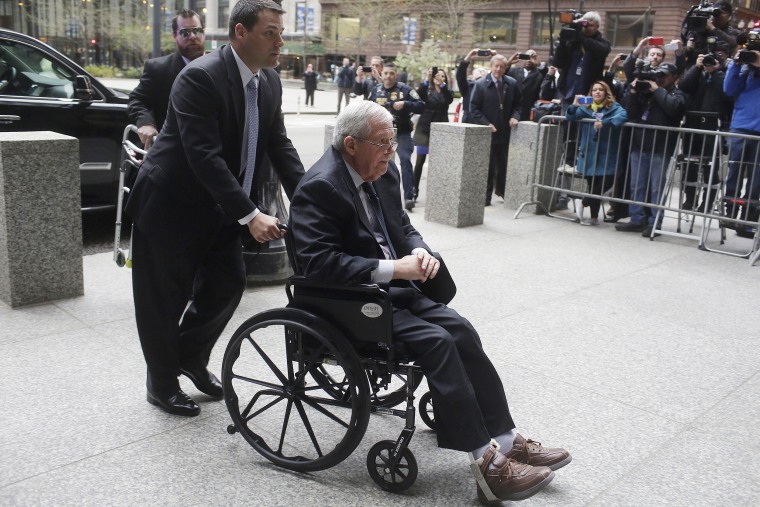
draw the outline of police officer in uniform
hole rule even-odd
[[[397,152],[400,160],[405,206],[408,211],[414,207],[414,191],[413,170],[411,160],[414,147],[411,133],[413,129],[411,118],[413,114],[424,112],[424,103],[413,88],[397,81],[397,71],[394,63],[384,63],[381,76],[383,82],[378,84],[371,90],[368,99],[375,102],[384,107],[392,114],[397,135]]]

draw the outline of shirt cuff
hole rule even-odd
[[[393,260],[385,259],[380,259],[378,262],[378,267],[372,272],[371,281],[378,284],[388,284],[392,280],[393,272]]]
[[[248,215],[238,220],[239,224],[242,225],[246,225],[257,216],[260,212],[260,211],[257,207],[256,209]]]

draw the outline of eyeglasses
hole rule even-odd
[[[386,152],[394,150],[398,144],[396,141],[391,141],[388,143],[378,143],[361,138],[356,137],[355,140],[364,142],[373,145]]]
[[[193,28],[183,28],[178,30],[177,33],[181,36],[185,38],[189,38],[191,34],[193,34],[198,37],[204,34],[204,28],[200,27],[195,27]]]

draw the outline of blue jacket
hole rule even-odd
[[[746,130],[756,133],[760,133],[760,69],[747,65],[738,65],[730,59],[722,90],[730,97],[735,97],[734,109],[731,124],[731,130]]]
[[[579,151],[577,159],[577,170],[585,176],[593,176],[614,175],[617,169],[618,150],[620,142],[621,127],[627,120],[627,112],[618,102],[613,102],[610,108],[601,109],[603,127],[598,133],[594,128],[593,123],[585,122],[580,125],[580,133]],[[566,111],[566,120],[595,119],[595,114],[589,107],[583,106],[577,107],[571,104]]]

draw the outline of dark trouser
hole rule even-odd
[[[703,187],[700,210],[705,210],[705,199],[707,192],[707,186],[710,176],[711,163],[713,159],[715,144],[715,137],[698,134],[683,134],[682,143],[684,156],[689,158],[682,176],[683,180],[683,201],[680,207],[685,210],[697,210],[699,197],[698,188]],[[712,122],[706,121],[702,124],[691,125],[687,121],[686,127],[691,128],[717,130],[718,126],[717,120]],[[713,183],[717,183],[719,176],[716,166]],[[717,162],[717,152],[714,158]]]
[[[595,195],[600,195],[600,196],[610,189],[614,181],[614,175],[601,175],[599,176],[585,176],[588,186],[588,192]],[[601,203],[601,199],[592,197],[584,197],[582,200],[583,205],[589,207],[591,218],[598,218],[599,211]]]
[[[427,155],[418,153],[416,157],[414,169],[414,197],[417,198],[419,193],[419,185],[421,180],[421,176],[423,171],[423,167],[425,163]]]
[[[341,101],[345,96],[345,105],[348,105],[350,101],[350,93],[352,92],[352,88],[348,87],[349,88],[338,88],[338,97],[337,112],[340,113],[341,107]]]
[[[725,197],[732,200],[740,199],[746,201],[740,213],[736,204],[728,204],[727,215],[734,217],[740,216],[744,220],[757,221],[760,210],[748,201],[760,199],[760,141],[749,139],[731,137],[728,139],[729,155],[728,172],[725,185]],[[752,135],[757,135],[760,133],[743,130],[732,129],[731,132]],[[747,178],[746,184],[742,181]]]
[[[614,178],[614,183],[612,197],[622,199],[628,199],[630,194],[628,179],[628,170],[630,147],[630,129],[623,129],[620,140],[617,163],[617,171]],[[625,217],[629,215],[629,209],[627,203],[614,202],[612,206],[615,209],[609,211],[617,217]]]
[[[564,164],[575,167],[577,157],[579,130],[578,122],[572,121],[562,121],[562,132],[565,143],[565,157]],[[563,104],[563,115],[568,105]]]
[[[390,292],[394,308],[393,333],[394,340],[405,342],[426,376],[432,394],[436,425],[438,446],[463,451],[471,451],[486,444],[491,438],[510,431],[515,425],[510,414],[503,386],[499,376],[483,349],[479,336],[470,323],[455,311],[442,304],[433,302],[415,289],[391,287]]]
[[[491,144],[486,198],[486,202],[490,204],[492,192],[503,197],[505,192],[507,168],[507,159],[508,155],[509,141],[503,143]]]
[[[314,104],[314,100],[315,90],[313,89],[306,89],[306,96],[305,105],[309,105],[309,103],[312,107]]]
[[[207,235],[201,235],[197,241],[184,251],[178,253],[172,247],[171,240],[152,234],[148,238],[136,222],[131,246],[134,260],[132,272],[136,321],[139,336],[148,371],[147,388],[154,393],[170,393],[179,389],[178,377],[180,366],[207,365],[212,348],[237,307],[245,287],[245,269],[242,257],[239,225],[219,225]]]

